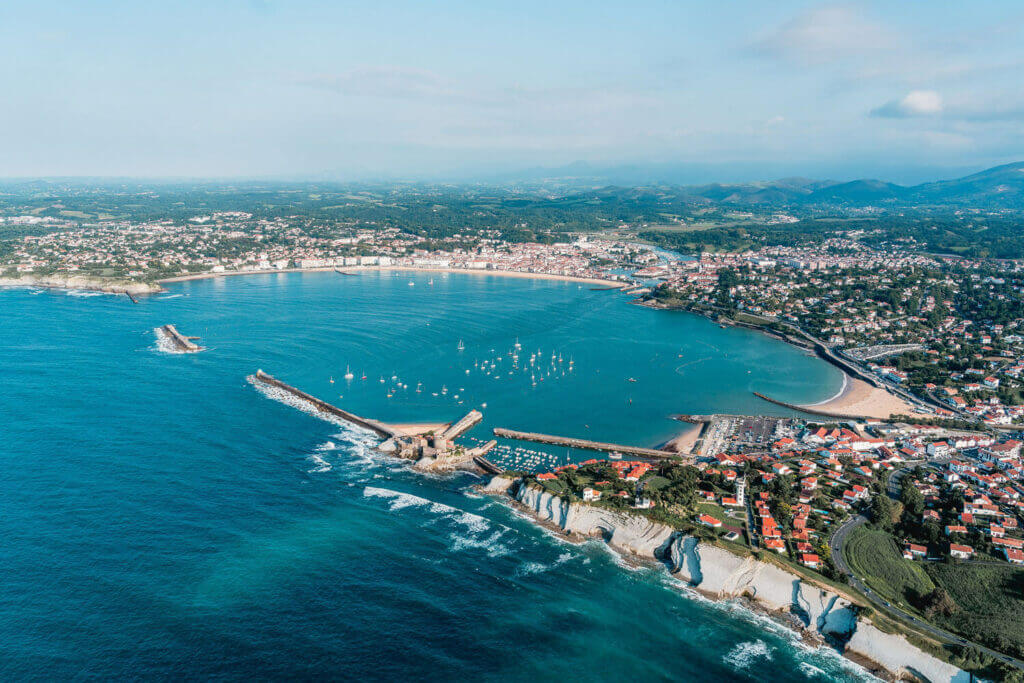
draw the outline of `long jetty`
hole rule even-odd
[[[460,436],[477,424],[483,419],[482,413],[476,410],[472,410],[458,421],[450,426],[441,434],[442,438],[451,441]]]
[[[203,349],[196,344],[189,338],[183,335],[177,330],[175,326],[171,324],[167,324],[160,328],[167,337],[174,345],[178,349],[183,352],[197,352]]]
[[[249,376],[250,380],[280,389],[311,404],[321,412],[341,418],[358,426],[368,429],[385,438],[402,438],[405,434],[386,424],[373,419],[365,418],[341,409],[287,384],[260,370],[253,375]]]
[[[607,452],[613,452],[655,459],[678,458],[678,454],[662,450],[588,440],[529,432],[523,432],[501,428],[494,428],[493,433],[497,437],[534,442],[580,449]]]
[[[788,403],[768,396],[758,392],[752,392],[754,396],[770,403],[794,410],[809,414],[838,419],[842,419],[860,421],[870,419],[866,416],[853,414],[847,414],[817,409],[811,406],[803,406],[796,404]]]
[[[502,474],[504,470],[496,465],[486,458],[482,456],[475,456],[473,459],[474,463],[483,470],[489,474],[498,475]]]

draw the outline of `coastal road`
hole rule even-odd
[[[831,555],[839,571],[847,576],[851,587],[855,588],[882,613],[903,623],[915,630],[927,634],[941,642],[973,647],[995,659],[1012,665],[1024,672],[1024,662],[990,649],[932,625],[902,610],[876,594],[855,575],[847,564],[843,549],[846,540],[850,533],[869,520],[866,516],[858,514],[848,520],[836,530],[829,542]]]

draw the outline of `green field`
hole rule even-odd
[[[907,608],[911,600],[934,590],[934,584],[920,564],[904,559],[892,536],[884,531],[866,528],[862,526],[852,532],[844,548],[846,559],[854,573],[861,578],[875,591],[895,604]]]
[[[1007,565],[967,563],[928,563],[927,572],[931,579],[945,590],[956,604],[956,610],[950,615],[937,615],[934,620],[936,624],[1000,651],[1019,657],[1024,654],[1024,571]]]

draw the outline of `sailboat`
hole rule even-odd
[[[334,381],[333,377],[332,375],[329,379],[329,383],[334,384],[335,380]]]
[[[465,350],[465,346],[463,340],[460,339],[457,346],[457,351],[461,351]]]
[[[344,376],[345,379],[353,379],[354,375],[351,371],[349,367],[350,366],[346,366],[346,373]]]

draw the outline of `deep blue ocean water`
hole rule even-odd
[[[720,327],[693,315],[633,307],[620,295],[572,283],[462,275],[412,275],[320,273],[241,277],[180,283],[136,306],[123,297],[18,289],[0,291],[0,540],[0,674],[5,680],[102,677],[543,680],[561,678],[603,680],[850,680],[864,674],[830,650],[806,650],[787,630],[731,605],[714,605],[690,595],[658,568],[628,569],[598,541],[572,546],[521,518],[500,501],[473,494],[473,475],[425,477],[373,452],[374,440],[354,429],[322,421],[261,394],[244,380],[258,368],[355,412],[393,421],[450,420],[486,401],[485,422],[472,433],[483,439],[498,425],[653,446],[679,432],[669,413],[774,411],[749,394],[753,389],[794,401],[822,400],[839,389],[840,375],[821,361],[758,333]],[[178,355],[159,352],[152,329],[166,322],[202,338],[203,354]],[[505,364],[518,337],[521,366],[537,350],[544,363],[484,374],[479,363]]]

